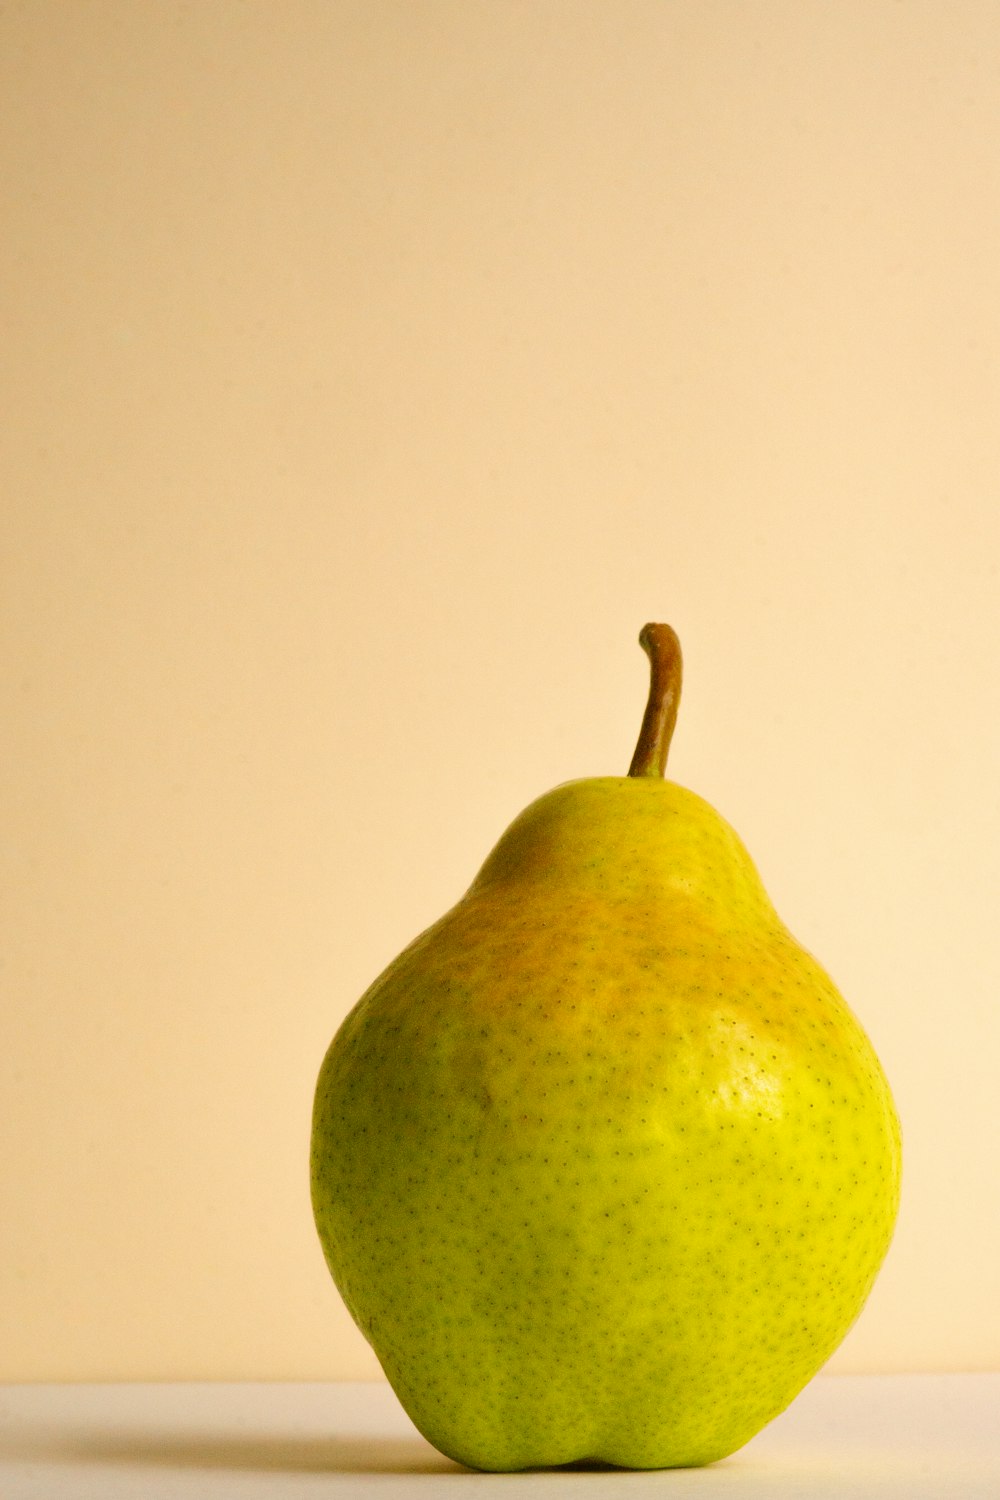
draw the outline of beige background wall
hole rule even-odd
[[[335,1025],[385,961],[459,895],[502,828],[532,797],[565,778],[626,770],[646,688],[636,631],[647,617],[669,618],[685,641],[688,679],[671,774],[709,798],[742,832],[785,919],[830,968],[870,1032],[892,1079],[906,1130],[907,1172],[899,1235],[866,1313],[832,1364],[841,1371],[1000,1367],[998,609],[1000,458],[1000,11],[993,0],[764,0],[363,0],[34,2],[6,4],[0,17],[3,624],[0,1378],[316,1377],[378,1373],[323,1268],[307,1204],[306,1153],[313,1078]]]

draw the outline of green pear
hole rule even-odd
[[[343,1022],[323,1062],[315,1097],[311,1165],[313,1209],[327,1262],[344,1300],[417,1428],[446,1455],[475,1469],[511,1470],[588,1461],[633,1468],[705,1465],[733,1452],[790,1403],[842,1340],[863,1306],[892,1237],[900,1185],[900,1131],[889,1089],[869,1040],[828,976],[781,923],[737,834],[703,799],[662,777],[680,690],[680,648],[669,626],[648,625],[639,638],[652,660],[650,697],[630,775],[570,781],[532,803],[504,833],[466,895],[387,967]]]

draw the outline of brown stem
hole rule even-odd
[[[682,656],[678,637],[669,625],[652,623],[644,626],[638,640],[649,657],[651,666],[650,690],[639,736],[628,774],[632,777],[663,777],[679,703],[682,675]]]

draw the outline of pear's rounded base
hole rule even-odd
[[[438,1439],[425,1431],[423,1435],[447,1457],[473,1471],[486,1473],[565,1472],[643,1472],[703,1468],[727,1458],[745,1444],[753,1434],[745,1434],[733,1442],[720,1441],[708,1447],[675,1448],[671,1451],[665,1446],[658,1451],[629,1451],[627,1443],[607,1449],[615,1454],[606,1458],[599,1451],[566,1458],[567,1445],[558,1443],[521,1446],[519,1453],[515,1444],[506,1456]]]
[[[500,1462],[463,1457],[455,1452],[445,1452],[445,1456],[473,1471],[485,1473],[525,1473],[536,1472],[559,1473],[605,1473],[654,1472],[678,1469],[697,1469],[706,1467],[729,1456],[729,1450],[708,1456],[674,1457],[658,1459],[612,1461],[590,1456],[564,1461],[550,1462],[540,1459],[517,1462]]]

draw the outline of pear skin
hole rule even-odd
[[[529,805],[502,837],[464,898],[387,967],[343,1022],[325,1058],[316,1088],[311,1161],[313,1212],[336,1286],[417,1428],[446,1455],[473,1468],[502,1471],[594,1461],[636,1469],[704,1465],[734,1452],[791,1402],[842,1340],[864,1304],[891,1240],[900,1193],[900,1129],[888,1085],[868,1038],[827,974],[782,924],[738,835],[703,799],[662,777],[680,686],[680,652],[672,632],[654,625],[641,636],[653,663],[650,701],[630,775],[568,782]]]

